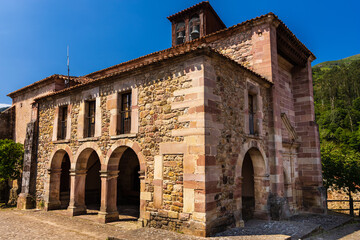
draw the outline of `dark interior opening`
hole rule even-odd
[[[132,149],[128,148],[123,154],[120,160],[119,165],[119,174],[117,186],[117,202],[119,214],[129,215],[139,218],[140,193],[140,185],[139,172],[140,168],[139,161],[136,154]]]
[[[69,204],[70,198],[70,176],[69,172],[70,170],[70,160],[68,154],[65,154],[62,161],[61,166],[60,186],[60,194],[61,208],[67,208]]]
[[[254,182],[254,171],[252,161],[250,156],[248,152],[245,156],[243,163],[242,170],[242,175],[243,179],[242,184],[242,214],[243,220],[247,221],[248,220],[253,218],[254,214],[255,207]]]
[[[93,151],[88,160],[87,165],[87,171],[85,189],[85,203],[88,209],[98,210],[100,209],[101,197],[101,185],[100,172],[101,166],[99,158],[95,151]]]

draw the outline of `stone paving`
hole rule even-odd
[[[64,210],[47,212],[43,211],[35,210],[20,211],[15,209],[0,209],[0,239],[69,239],[73,240],[88,239],[112,239],[116,240],[131,239],[137,240],[141,239],[158,240],[162,239],[175,240],[203,240],[206,238],[191,236],[169,231],[151,228],[140,228],[135,220],[130,217],[125,217],[117,222],[107,224],[103,224],[96,222],[97,216],[94,211],[87,215],[73,217],[69,217]],[[351,219],[343,216],[321,215],[301,215],[293,218],[289,221],[270,221],[252,220],[246,223],[246,228],[236,228],[228,230],[208,239],[217,240],[243,240],[252,239],[265,240],[269,239],[273,240],[288,239],[298,239],[312,232],[317,228],[322,229],[327,229],[328,231],[309,238],[310,240],[319,239],[339,239],[343,237],[345,239],[360,239],[360,223],[348,224],[342,227],[331,230],[335,225],[338,226]]]

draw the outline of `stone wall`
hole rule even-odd
[[[206,78],[208,82],[208,86],[206,94],[208,97],[207,106],[208,106],[206,127],[210,133],[206,141],[206,146],[210,149],[207,154],[206,169],[207,193],[207,223],[210,225],[208,229],[210,233],[218,232],[223,230],[230,226],[241,226],[242,215],[241,217],[242,205],[241,201],[242,191],[241,174],[242,162],[246,153],[253,148],[261,152],[261,159],[257,159],[254,155],[254,175],[259,178],[255,184],[256,210],[258,215],[266,214],[266,202],[269,191],[269,179],[264,175],[269,173],[267,158],[268,152],[268,144],[267,137],[269,133],[269,128],[268,124],[270,115],[269,103],[270,85],[265,80],[261,80],[231,64],[223,64],[213,59],[206,67]],[[258,132],[254,135],[250,135],[248,131],[248,94],[255,94],[256,115],[255,120]]]
[[[0,113],[0,139],[10,139],[14,140],[15,122],[15,107],[13,106]]]
[[[144,158],[144,163],[140,162],[140,168],[145,170],[145,178],[141,181],[140,206],[140,217],[145,225],[181,231],[185,228],[191,228],[200,235],[204,234],[205,224],[202,218],[193,218],[195,201],[193,189],[184,190],[184,180],[189,164],[196,164],[199,143],[195,141],[185,142],[189,138],[197,138],[204,134],[200,125],[196,125],[197,120],[203,123],[202,117],[197,115],[196,119],[188,120],[186,116],[203,103],[201,94],[201,81],[203,77],[203,58],[184,56],[182,61],[140,70],[126,76],[113,78],[98,85],[93,85],[79,92],[71,92],[69,96],[47,99],[39,104],[39,139],[37,181],[37,191],[36,195],[38,207],[46,206],[47,197],[50,183],[49,176],[51,165],[51,159],[57,149],[71,149],[70,159],[72,168],[76,167],[76,160],[73,156],[77,156],[83,150],[85,145],[95,147],[102,165],[102,169],[106,169],[106,163],[113,146],[134,144],[133,150]],[[138,112],[137,129],[132,129],[133,133],[128,136],[120,137],[111,135],[113,108],[113,101],[119,93],[130,90],[135,94],[136,102],[132,108]],[[100,98],[100,110],[95,110],[101,115],[101,134],[97,137],[90,139],[79,139],[79,131],[83,131],[81,119],[82,110],[81,106],[86,98]],[[71,134],[68,140],[60,141],[53,140],[54,124],[57,118],[56,113],[58,107],[65,104],[71,105],[71,111],[69,115],[71,122]],[[188,179],[186,183],[191,184],[193,180]],[[156,164],[156,159],[160,160],[160,165]],[[204,174],[199,171],[198,175]]]
[[[327,200],[346,200],[348,201],[340,202],[328,202],[326,207],[330,210],[337,209],[348,209],[350,208],[349,203],[349,197],[347,193],[345,191],[341,190],[336,190],[330,187],[327,191]],[[360,216],[360,202],[354,202],[354,212],[355,216]],[[360,192],[355,192],[357,193],[352,193],[352,196],[353,200],[359,201],[360,199]],[[334,210],[334,211],[346,214],[350,214],[350,210]]]

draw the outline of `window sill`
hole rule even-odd
[[[86,137],[88,138],[78,139],[79,142],[97,141],[99,140],[99,137]]]
[[[53,144],[57,144],[70,143],[70,139],[61,139],[63,140],[59,140],[53,141]]]
[[[130,138],[134,138],[138,135],[135,133],[132,133],[128,134],[123,134],[109,137],[113,140],[118,139]]]

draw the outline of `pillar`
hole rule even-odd
[[[46,196],[45,203],[45,210],[51,210],[58,209],[61,207],[60,194],[60,187],[61,173],[62,169],[48,169],[48,183],[49,189],[48,196]]]
[[[70,201],[69,205],[68,210],[69,211],[71,216],[81,215],[82,214],[86,214],[85,197],[85,190],[86,170],[75,170],[71,169],[70,172]]]
[[[118,220],[119,218],[119,214],[117,210],[117,182],[119,171],[100,171],[101,183],[101,203],[100,212],[98,213],[99,221],[105,223]]]

